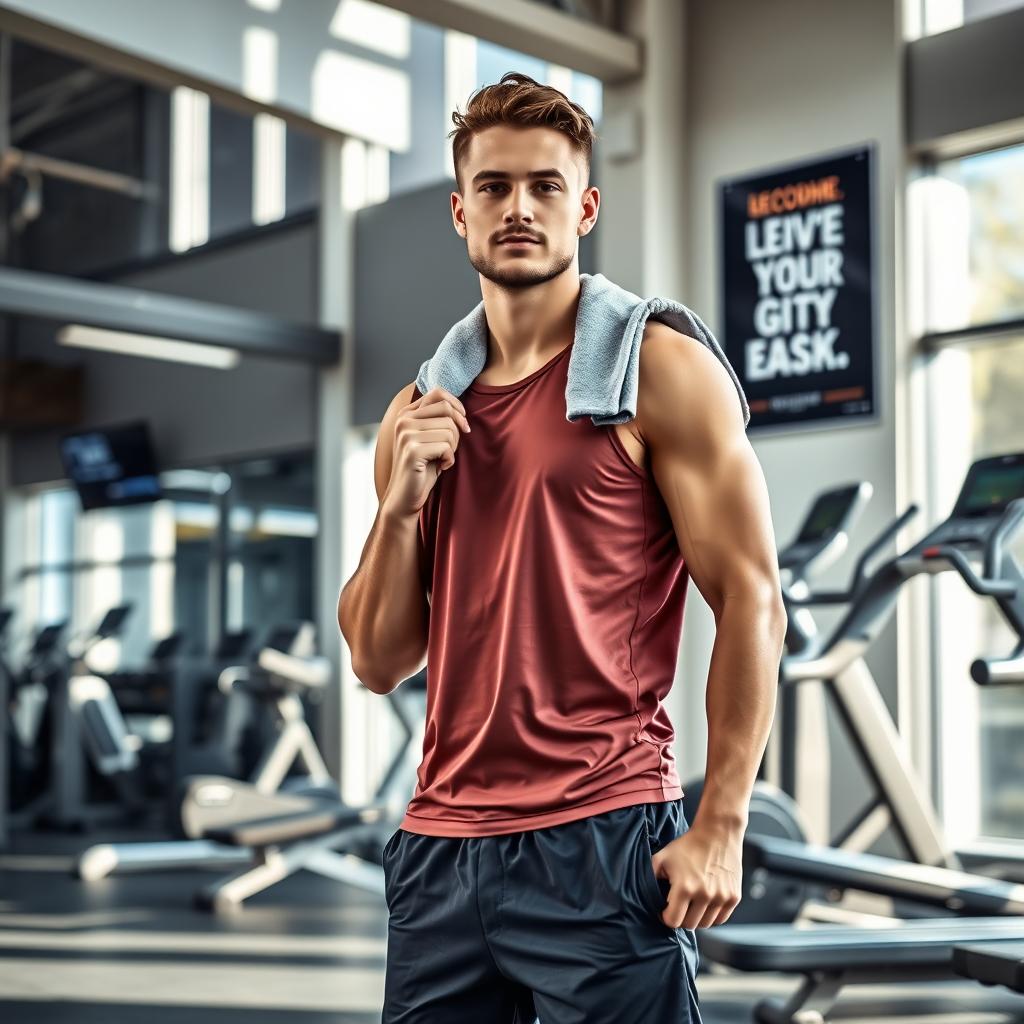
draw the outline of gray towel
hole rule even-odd
[[[734,381],[746,426],[751,414],[739,380],[715,337],[698,316],[679,301],[661,298],[643,299],[599,274],[580,274],[580,293],[573,346],[568,367],[566,392],[567,420],[575,421],[589,414],[596,426],[625,423],[636,415],[640,343],[649,316],[705,344],[721,361]],[[487,324],[483,300],[471,312],[448,331],[431,358],[423,362],[415,383],[422,395],[438,386],[458,397],[484,369],[488,350]]]

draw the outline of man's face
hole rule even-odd
[[[510,290],[540,285],[565,271],[576,258],[578,236],[589,232],[596,220],[599,198],[597,187],[585,188],[585,169],[567,137],[559,131],[543,127],[519,128],[496,125],[473,136],[461,170],[464,193],[452,192],[452,213],[457,232],[467,240],[468,259],[475,270],[489,280]],[[505,241],[510,236],[525,236],[532,241],[517,243]]]

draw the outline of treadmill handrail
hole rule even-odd
[[[951,545],[943,544],[928,547],[921,552],[922,559],[927,561],[940,559],[948,561],[960,574],[970,589],[981,596],[1000,597],[1013,597],[1018,589],[1013,582],[995,578],[980,578],[963,552]]]
[[[795,597],[788,593],[786,595],[788,601],[795,606],[801,606],[850,603],[859,595],[870,577],[867,571],[868,563],[918,514],[919,508],[916,504],[911,504],[902,514],[889,523],[863,551],[855,566],[850,584],[846,590],[820,591],[812,591],[803,597]]]
[[[985,547],[984,574],[987,579],[1001,578],[1005,543],[1009,536],[1018,529],[1024,516],[1024,498],[1017,498],[1008,503],[998,524],[989,537]]]

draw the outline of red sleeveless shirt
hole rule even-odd
[[[421,566],[430,600],[425,736],[415,791],[399,827],[418,834],[461,837],[494,835],[551,826],[638,803],[672,800],[682,795],[671,747],[675,731],[662,703],[674,682],[688,576],[667,509],[649,471],[632,462],[613,426],[595,426],[590,417],[567,421],[565,394],[571,344],[538,369],[512,385],[471,384],[461,396],[473,432],[460,434],[454,465],[440,475],[420,513]]]

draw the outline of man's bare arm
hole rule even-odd
[[[786,620],[778,572],[776,547],[764,475],[745,433],[740,404],[733,383],[716,356],[703,345],[662,324],[649,322],[641,347],[637,424],[649,448],[652,472],[669,512],[690,576],[714,613],[716,632],[707,685],[708,752],[702,801],[689,833],[692,864],[680,866],[666,914],[672,927],[705,927],[727,919],[736,903],[741,843],[757,769],[763,755],[773,717]]]
[[[391,515],[382,504],[391,476],[395,423],[398,412],[415,398],[414,384],[409,384],[394,397],[382,420],[375,451],[374,479],[378,502],[377,514],[362,551],[358,568],[342,589],[338,605],[338,623],[351,652],[353,670],[364,686],[376,693],[387,693],[399,682],[418,671],[425,660],[429,619],[429,607],[420,574],[417,518]]]

